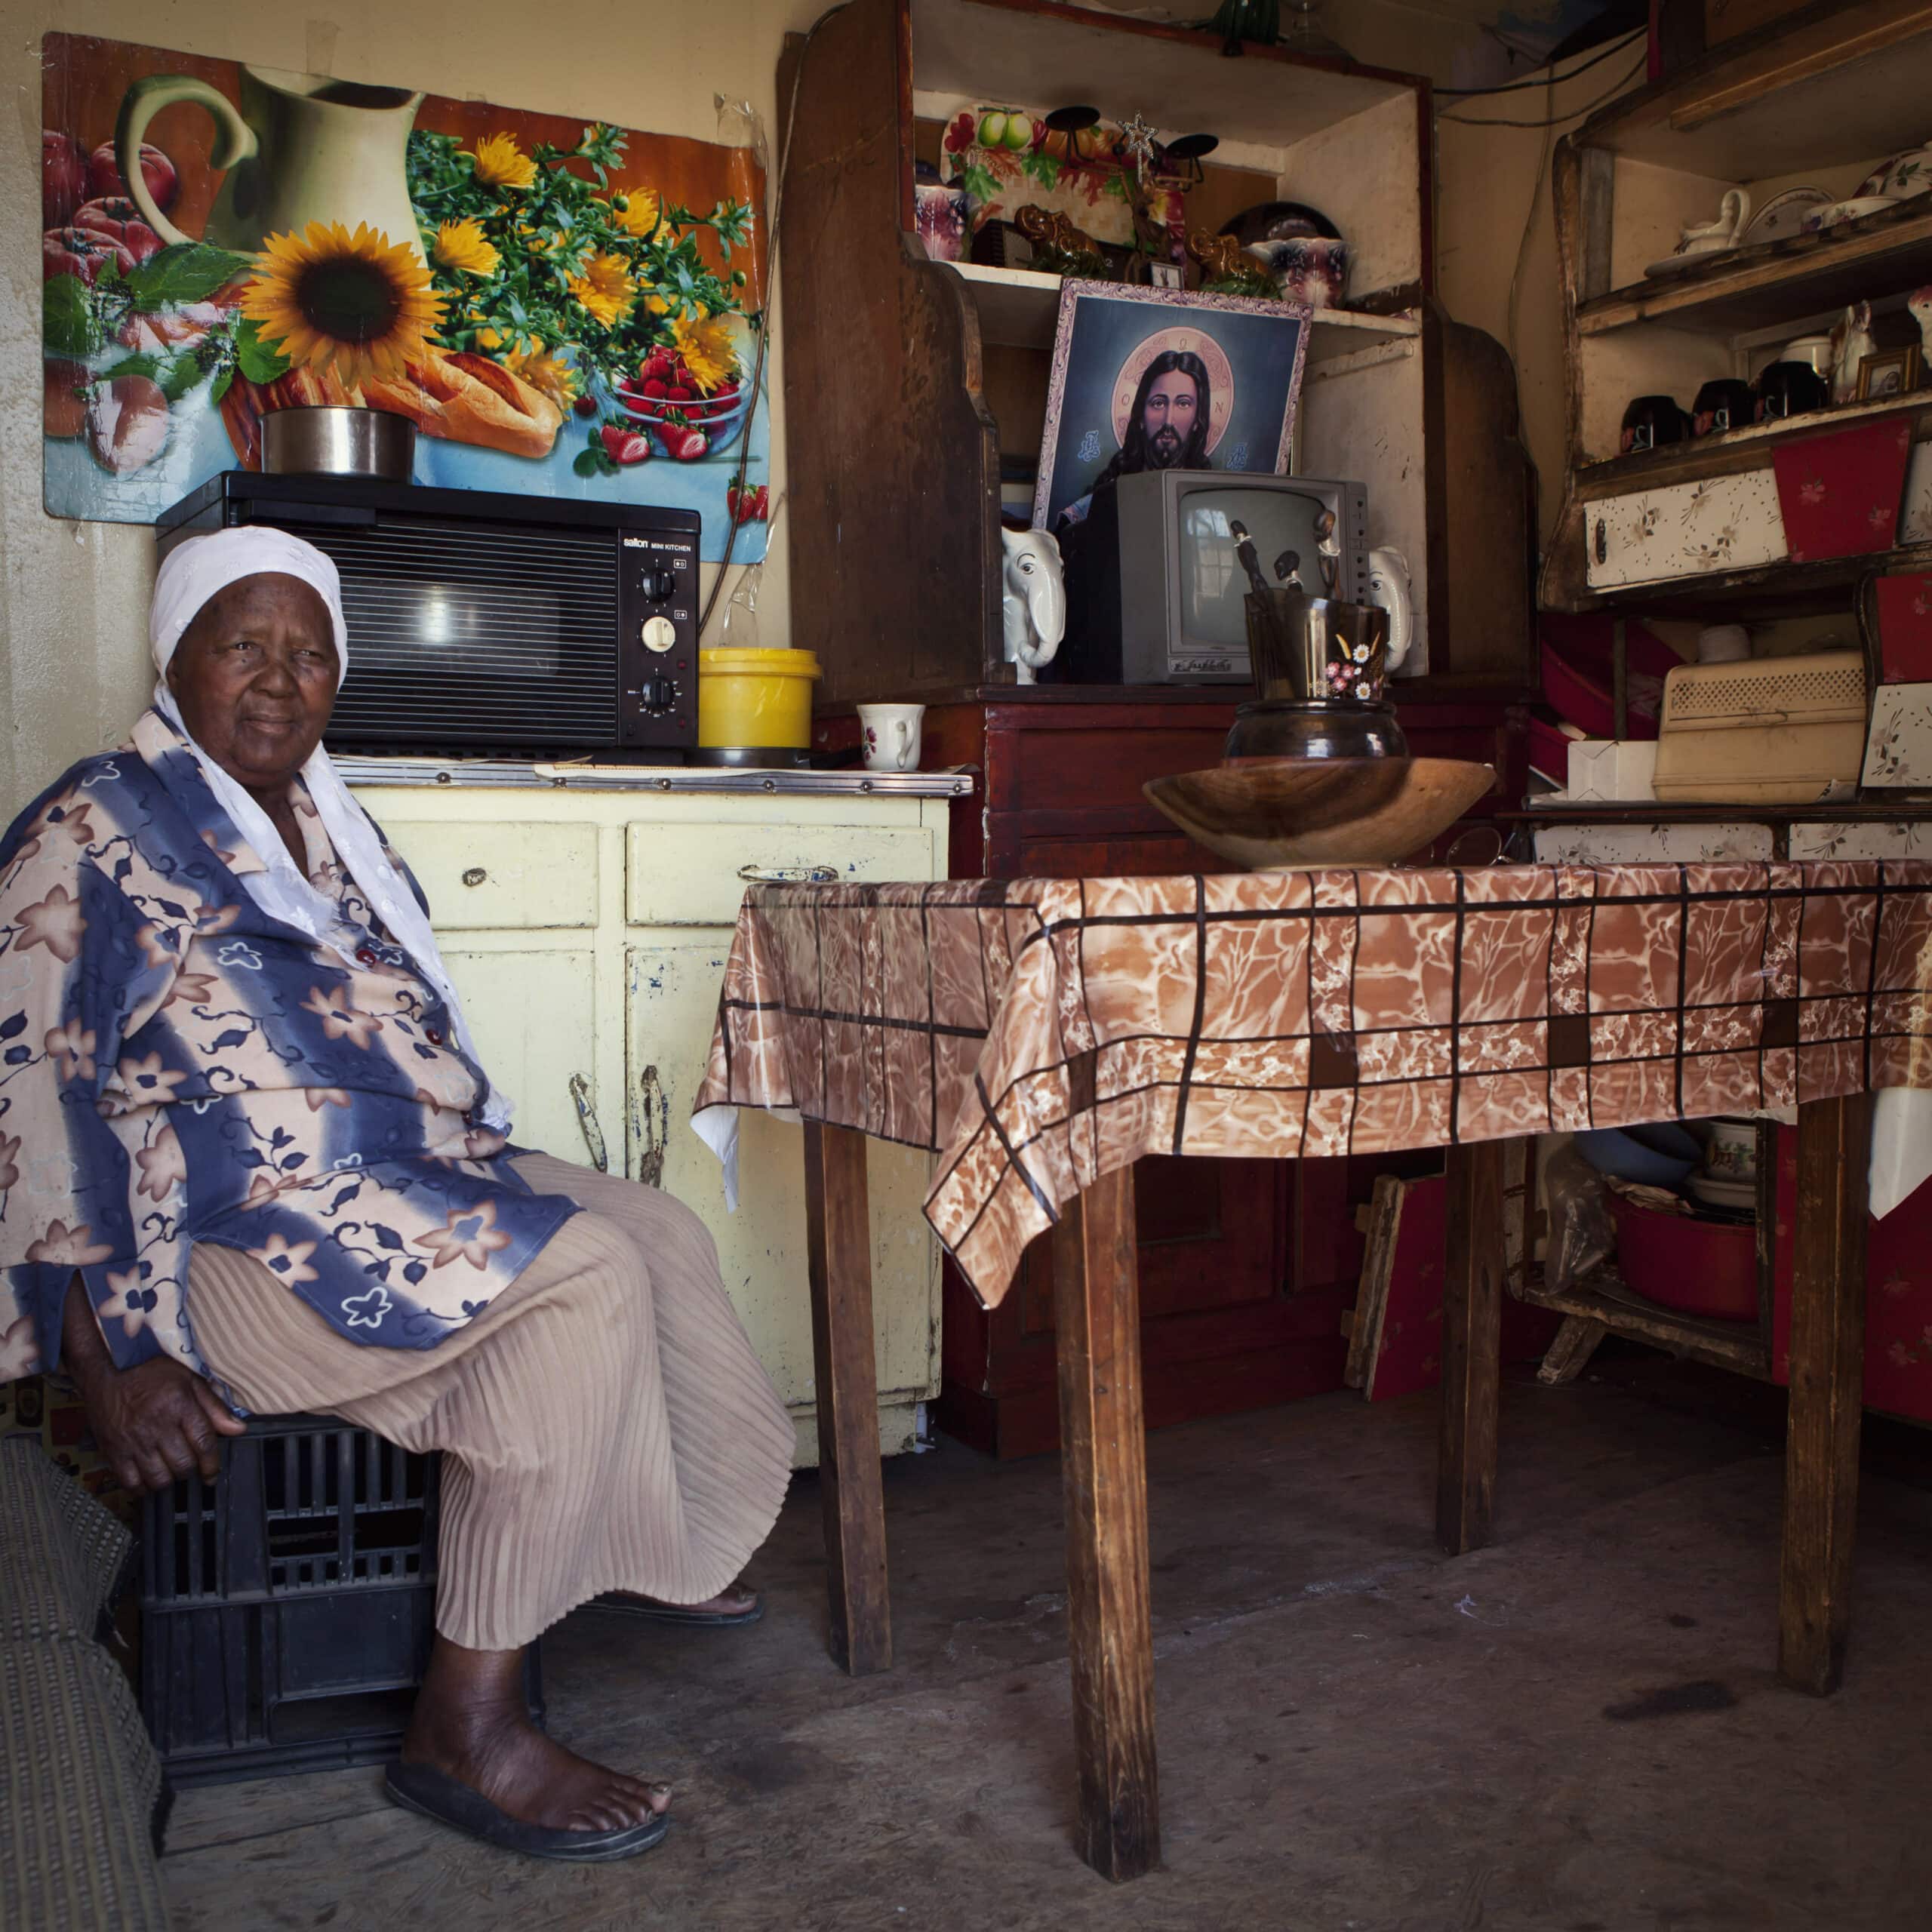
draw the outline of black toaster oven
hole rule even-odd
[[[697,743],[699,513],[399,485],[358,478],[228,472],[217,476],[157,519],[162,550],[189,536],[252,523],[276,526],[313,543],[337,565],[349,632],[349,664],[327,736],[331,749],[388,753],[602,755],[645,761],[675,761]]]

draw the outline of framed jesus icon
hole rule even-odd
[[[1127,472],[1159,469],[1286,472],[1312,312],[1303,304],[1069,279],[1063,284],[1032,518],[1035,526],[1054,530],[1084,521],[1094,494]]]

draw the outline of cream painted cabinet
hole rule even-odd
[[[688,1127],[691,1100],[705,1063],[736,912],[748,878],[784,875],[875,881],[946,877],[947,797],[968,782],[941,774],[894,780],[826,774],[773,777],[743,774],[547,771],[536,768],[440,766],[419,761],[343,760],[358,793],[417,873],[487,1065],[516,1103],[515,1140],[582,1163],[599,1140],[612,1171],[650,1176],[700,1213],[715,1235],[727,1287],[798,1428],[800,1464],[817,1460],[800,1129],[755,1112],[741,1119],[741,1207],[727,1213],[718,1163]],[[888,1454],[911,1447],[917,1405],[937,1392],[939,1369],[939,1255],[920,1211],[931,1169],[926,1154],[873,1142],[869,1151],[881,1443]]]

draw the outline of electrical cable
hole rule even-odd
[[[1464,97],[1494,95],[1541,86],[1549,78],[1561,83],[1573,78],[1602,63],[1647,32],[1647,29],[1639,28],[1611,42],[1579,65],[1560,75],[1533,75],[1512,82],[1483,88],[1433,88],[1432,91],[1435,96]]]
[[[1530,131],[1558,126],[1589,113],[1620,95],[1644,69],[1647,62],[1647,51],[1617,82],[1588,103],[1543,121],[1522,122],[1507,118],[1465,117],[1450,112],[1437,115],[1438,122],[1458,126],[1512,128]]]
[[[752,429],[757,411],[777,292],[776,272],[784,186],[807,51],[817,32],[852,2],[840,0],[814,20],[800,45],[771,191],[770,217],[763,277],[764,303],[752,377],[749,400],[743,424],[740,459],[727,500],[728,521],[725,548],[698,621],[697,638],[700,645],[722,591],[735,546],[739,519],[734,505],[743,501],[746,474],[751,453]]]
[[[1554,122],[1546,122],[1538,161],[1532,177],[1532,194],[1519,241],[1507,297],[1506,311],[1506,344],[1512,368],[1518,370],[1518,302],[1522,279],[1549,165]],[[1552,80],[1546,107],[1553,106],[1555,81]]]

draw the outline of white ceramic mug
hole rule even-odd
[[[916,771],[920,763],[924,706],[912,703],[875,703],[857,707],[863,734],[865,768],[881,774]]]

